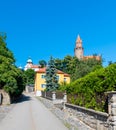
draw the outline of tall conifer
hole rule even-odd
[[[55,62],[52,56],[51,56],[49,61],[48,64],[47,68],[46,69],[46,90],[49,91],[53,91],[57,89],[58,87],[58,79],[56,73],[57,75],[57,71],[55,66]]]

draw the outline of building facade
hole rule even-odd
[[[36,70],[35,83],[34,89],[35,89],[36,96],[41,96],[41,91],[44,91],[46,87],[45,74],[46,76],[46,67],[42,68],[40,68],[37,72]],[[64,83],[64,82],[68,84],[69,82],[70,84],[70,75],[63,72],[59,70],[57,70],[57,74],[58,82],[59,84]]]
[[[33,69],[34,71],[38,71],[40,66],[38,65],[34,65],[32,59],[30,57],[27,61],[27,63],[24,68],[25,72],[27,69]]]

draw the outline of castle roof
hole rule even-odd
[[[95,56],[91,55],[89,56],[83,56],[83,60],[94,59],[98,60],[99,62],[101,60],[101,56]]]
[[[82,38],[81,40],[80,36],[79,34],[76,40],[76,43],[78,43],[82,42]]]

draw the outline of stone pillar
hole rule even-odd
[[[109,123],[111,126],[111,130],[116,130],[116,91],[110,91],[112,92],[107,92],[108,96],[108,109],[109,119]]]
[[[52,94],[52,99],[53,101],[56,100],[56,92],[53,91]]]
[[[44,95],[45,93],[44,97],[46,98],[46,90],[45,92]]]
[[[66,92],[62,94],[65,96],[63,98],[64,102],[67,102],[67,96]]]
[[[0,106],[2,103],[2,94],[0,92]]]
[[[64,111],[66,108],[65,104],[67,101],[67,93],[65,92],[62,94],[64,95],[63,98],[63,103],[62,103]]]
[[[28,93],[29,92],[27,84],[25,88],[26,93]]]

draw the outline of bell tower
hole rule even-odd
[[[83,50],[84,50],[82,46],[82,41],[79,35],[78,36],[76,40],[76,45],[74,51],[75,55],[78,59],[82,59],[83,57]]]

